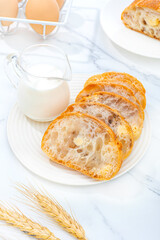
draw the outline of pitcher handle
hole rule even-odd
[[[17,88],[19,83],[20,77],[20,72],[18,71],[17,62],[17,55],[15,53],[11,53],[13,54],[10,54],[6,57],[5,62],[5,70],[7,77],[12,85],[16,88]]]

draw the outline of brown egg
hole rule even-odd
[[[17,0],[0,0],[0,16],[3,17],[7,17],[16,18],[18,13],[18,4]],[[8,26],[13,22],[7,21],[1,21],[2,25],[4,26]]]
[[[26,18],[29,19],[37,20],[48,21],[58,22],[59,18],[59,7],[56,0],[28,0],[26,7],[25,14],[26,14]],[[31,26],[37,33],[42,34],[43,34],[43,26],[39,24],[31,24]],[[50,25],[46,26],[46,35],[47,35],[53,31],[55,27],[56,26],[48,26]]]
[[[64,3],[64,0],[57,0],[58,5],[60,9],[61,9]]]

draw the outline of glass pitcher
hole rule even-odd
[[[50,121],[63,112],[68,105],[70,98],[70,94],[68,82],[71,80],[71,69],[69,61],[67,55],[59,48],[55,46],[46,44],[36,44],[28,47],[22,51],[19,55],[11,54],[7,56],[6,71],[8,77],[11,82],[16,89],[17,87],[17,102],[20,109],[26,116],[34,120],[39,121]]]

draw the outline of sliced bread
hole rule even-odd
[[[98,75],[91,77],[89,81],[91,82],[89,83],[93,83],[97,82],[95,83],[101,82],[112,83],[121,85],[125,86],[131,90],[143,108],[147,107],[146,106],[146,98],[144,93],[139,89],[130,81],[129,80],[124,78],[124,79],[116,77],[117,78],[110,78],[104,75],[105,76],[101,75],[96,76]]]
[[[133,84],[140,90],[145,94],[145,92],[146,92],[144,87],[142,83],[136,78],[130,75],[130,74],[118,72],[107,72],[93,76],[95,78],[100,79],[102,77],[103,80],[105,78],[103,77],[113,79],[119,78],[128,80]],[[86,86],[92,82],[92,76],[91,78],[90,78],[86,81],[85,86]]]
[[[123,160],[127,158],[130,154],[132,150],[134,141],[133,140],[133,135],[131,127],[117,111],[103,104],[99,103],[88,103],[86,102],[82,103],[78,102],[69,106],[66,111],[67,112],[76,112],[85,113],[93,116],[97,118],[105,123],[112,129],[116,136],[119,142],[120,141],[122,145],[122,158]]]
[[[121,96],[114,93],[104,92],[98,92],[93,95],[86,97],[81,100],[81,102],[98,102],[106,105],[118,111],[125,119],[130,125],[132,129],[133,132],[134,140],[137,140],[140,136],[143,126],[143,116],[137,105],[133,103],[127,99]]]
[[[122,161],[121,146],[117,141],[115,135],[111,129],[106,124],[99,120],[89,115],[80,113],[66,113],[57,118],[50,124],[43,137],[41,146],[43,150],[51,160],[58,163],[76,170],[84,174],[96,179],[101,180],[108,180],[112,178],[119,170],[121,166]]]
[[[103,91],[106,92],[112,92],[117,94],[126,98],[137,105],[144,117],[144,112],[142,107],[138,100],[137,99],[134,95],[132,91],[133,90],[131,90],[125,86],[122,85],[105,82],[99,82],[97,83],[92,83],[85,87],[77,96],[75,101],[77,102],[81,100],[84,96],[85,97],[89,96],[97,92]]]

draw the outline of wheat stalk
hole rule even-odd
[[[61,205],[52,197],[47,194],[37,190],[32,186],[33,187],[28,187],[24,185],[19,185],[17,188],[18,190],[30,200],[35,203],[38,207],[40,209],[51,217],[61,226],[68,232],[78,239],[84,240],[88,240],[87,239],[85,236],[85,232],[81,225],[76,221],[74,217],[71,217]]]
[[[36,238],[36,239],[45,240],[61,240],[57,238],[54,235],[48,228],[44,227],[39,224],[34,222],[28,218],[22,213],[18,210],[12,209],[8,209],[0,205],[0,220],[2,220],[9,224],[10,224],[24,232],[29,235]]]

